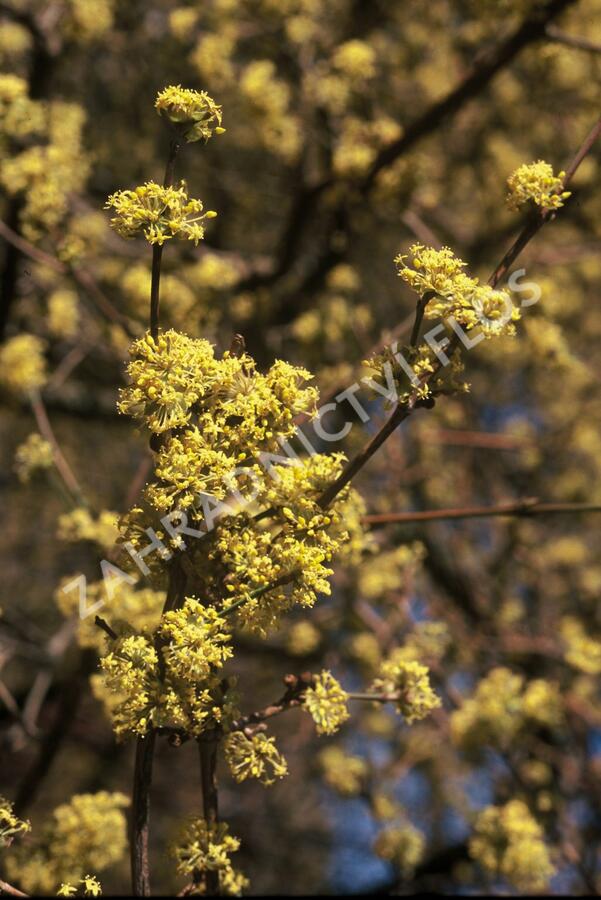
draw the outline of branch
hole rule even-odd
[[[467,102],[479,94],[501,70],[507,66],[525,46],[545,37],[548,24],[567,8],[573,4],[576,0],[551,0],[543,7],[535,10],[504,42],[480,55],[462,81],[443,98],[435,103],[416,120],[405,129],[403,135],[396,141],[381,150],[366,177],[363,186],[364,191],[370,187],[381,170],[395,161],[421,139],[432,132],[446,118],[457,111]]]
[[[277,701],[259,710],[241,717],[232,724],[230,731],[245,731],[254,726],[259,725],[267,720],[288,710],[302,705],[304,694],[313,682],[313,675],[308,672],[298,676],[290,674],[285,676],[283,680],[286,690],[283,696]]]
[[[137,337],[127,318],[118,310],[103,292],[91,274],[85,269],[68,265],[56,257],[41,250],[26,240],[16,231],[5,222],[0,221],[0,234],[7,242],[24,255],[30,258],[39,264],[48,267],[58,273],[71,276],[90,296],[98,310],[110,321],[117,323],[126,333],[131,338]]]
[[[8,883],[0,879],[0,893],[3,893],[18,897],[25,897],[29,896],[29,895],[19,890]]]
[[[423,377],[405,404],[398,405],[380,430],[356,456],[348,463],[339,477],[322,494],[318,501],[319,505],[325,509],[352,480],[386,440],[404,420],[408,418],[417,407],[425,405],[433,405],[434,400],[420,401],[417,392],[436,375],[442,366],[441,362],[432,373]],[[501,261],[488,280],[488,284],[494,288],[504,276],[518,256],[545,223],[555,218],[556,210],[543,210],[535,213],[526,223],[515,242],[504,255]],[[601,117],[591,130],[567,167],[562,184],[563,190],[569,185],[578,168],[601,134]],[[458,346],[459,338],[455,334],[446,351],[449,357]],[[420,314],[419,305],[415,316]]]
[[[161,267],[163,248],[163,244],[154,244],[152,252],[152,267],[150,301],[150,331],[151,335],[155,340],[158,336],[159,328],[160,286]],[[170,142],[169,153],[164,176],[163,187],[169,187],[173,184],[176,159],[180,148],[180,142],[175,139]]]
[[[30,402],[40,434],[51,445],[53,454],[53,462],[65,485],[72,496],[80,505],[87,505],[82,491],[78,481],[61,450],[49,420],[44,403],[38,390],[31,390],[30,395]]]
[[[307,672],[298,676],[290,674],[283,679],[286,689],[284,695],[277,701],[261,709],[241,717],[232,724],[230,732],[236,731],[251,732],[266,721],[289,710],[303,705],[305,692],[315,683],[313,673]],[[349,700],[384,703],[398,701],[399,693],[347,692]]]
[[[419,511],[414,511],[365,515],[362,520],[365,524],[378,525],[397,523],[408,524],[423,522],[447,520],[459,520],[508,516],[528,517],[540,515],[594,513],[601,512],[601,505],[582,503],[540,503],[535,497],[495,506],[488,506]]]
[[[155,733],[152,728],[146,736],[137,738],[134,772],[134,777],[130,826],[130,841],[132,888],[134,896],[150,896],[150,877],[148,851],[148,845],[150,810],[150,796],[155,740]]]
[[[216,776],[217,754],[219,739],[218,732],[214,729],[205,732],[198,740],[203,808],[203,816],[208,826],[214,826],[219,821],[217,780]],[[219,870],[208,870],[205,874],[205,883],[207,896],[220,896]]]
[[[576,0],[552,0],[541,9],[535,10],[499,45],[481,54],[461,81],[445,97],[431,105],[415,120],[407,125],[401,137],[381,150],[364,179],[358,186],[361,193],[368,193],[380,171],[393,163],[415,146],[418,142],[434,132],[443,121],[459,111],[465,104],[480,94],[494,78],[528,45],[546,36],[546,26]],[[319,215],[318,206],[322,198],[337,182],[331,175],[318,183],[303,188],[293,203],[274,264],[268,272],[255,270],[236,284],[236,291],[249,290],[273,283],[286,274],[293,266],[307,228]],[[344,215],[346,201],[343,197],[331,216],[336,230],[340,231],[340,214]],[[333,253],[330,261],[333,266],[339,258]],[[323,260],[320,254],[317,269],[323,268]],[[305,279],[305,284],[311,282],[314,274]],[[330,243],[324,240],[324,246]]]
[[[548,25],[546,29],[546,34],[552,41],[574,48],[594,53],[601,54],[601,44],[589,40],[584,38],[567,34],[552,25]]]

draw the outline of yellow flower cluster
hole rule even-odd
[[[318,628],[309,621],[301,621],[295,623],[288,628],[286,634],[286,648],[287,652],[294,656],[305,656],[310,654],[318,648],[321,641],[321,634]]]
[[[242,731],[235,731],[227,737],[225,743],[225,756],[233,776],[237,782],[242,782],[249,778],[256,778],[267,786],[272,785],[276,779],[280,779],[289,773],[285,758],[278,751],[273,737],[268,737],[263,733],[257,733],[247,737]]]
[[[218,372],[218,365],[214,358],[213,348],[207,341],[192,338],[171,330],[162,335],[155,341],[150,334],[134,342],[130,348],[131,361],[126,370],[132,384],[120,392],[119,411],[143,421],[153,433],[160,433],[175,427],[186,425],[190,421],[194,405],[207,394],[211,393],[224,371]]]
[[[286,81],[277,77],[277,68],[272,60],[258,59],[249,63],[241,73],[239,83],[239,94],[248,101],[250,108],[249,120],[253,123],[252,138],[255,142],[259,138],[268,149],[279,157],[291,162],[297,157],[301,143],[301,130],[299,121],[291,112],[292,98],[290,88]]]
[[[94,682],[94,691],[97,697],[104,700],[113,719],[113,727],[118,738],[130,734],[145,735],[151,724],[169,724],[158,720],[157,707],[159,700],[158,654],[150,639],[142,635],[125,634],[111,643],[111,649],[101,660],[102,678]]]
[[[102,892],[101,884],[95,876],[87,875],[78,881],[83,888],[83,896],[100,896]],[[78,892],[78,888],[69,882],[61,884],[57,892],[57,896],[63,896],[67,897],[76,896]]]
[[[110,549],[116,542],[119,535],[117,524],[119,518],[117,513],[107,510],[102,510],[96,516],[85,507],[78,507],[69,512],[63,514],[58,518],[57,537],[61,540],[67,542],[89,541],[97,544],[104,549]]]
[[[127,370],[132,384],[121,392],[119,411],[143,420],[152,432],[157,433],[190,423],[198,429],[196,452],[199,446],[230,453],[236,452],[236,464],[254,452],[281,450],[276,437],[290,437],[295,429],[293,418],[300,413],[313,413],[317,396],[315,389],[303,386],[313,377],[305,370],[277,360],[266,374],[257,373],[254,362],[247,354],[239,358],[226,352],[221,359],[216,358],[211,344],[203,339],[195,339],[171,330],[159,336],[156,341],[149,335],[133,343],[130,352],[132,359]]]
[[[345,721],[350,717],[347,706],[348,696],[339,683],[328,670],[324,670],[315,678],[312,686],[306,691],[303,706],[311,715],[315,723],[318,734],[325,734],[330,735],[336,732]]]
[[[318,759],[325,783],[342,796],[357,796],[364,785],[369,773],[368,763],[360,757],[345,753],[339,746],[327,746],[320,753]]]
[[[393,826],[383,829],[378,835],[374,843],[374,851],[377,856],[394,864],[405,878],[410,878],[417,866],[422,860],[426,844],[425,838],[422,832],[407,822],[402,826]]]
[[[449,351],[450,365],[441,367],[435,353],[427,344],[423,343],[417,347],[403,346],[400,351],[404,360],[404,366],[397,360],[398,353],[393,346],[387,346],[384,350],[365,361],[366,365],[376,373],[376,379],[387,393],[393,389],[400,403],[406,402],[414,391],[418,399],[423,400],[438,392],[451,393],[469,391],[469,385],[461,378],[464,368],[460,349],[456,348],[451,354]],[[396,399],[386,399],[386,405],[390,406],[396,404]],[[411,374],[407,370],[407,366],[411,368]]]
[[[473,696],[465,700],[460,708],[451,713],[451,735],[455,744],[467,751],[476,750],[486,745],[504,747],[513,742],[518,734],[531,723],[552,727],[561,724],[563,712],[561,697],[556,686],[542,679],[526,682],[523,676],[502,666],[492,670],[487,677],[480,681]]]
[[[451,637],[448,627],[444,621],[424,621],[416,623],[415,627],[409,634],[402,647],[398,649],[399,659],[402,655],[408,660],[422,660],[426,659],[437,660],[444,655],[451,642]]]
[[[218,215],[213,211],[204,212],[201,200],[189,198],[185,182],[181,181],[178,187],[164,187],[154,182],[148,182],[132,190],[120,190],[109,196],[105,208],[113,208],[116,214],[111,220],[110,224],[121,237],[132,238],[142,233],[149,243],[160,245],[176,237],[193,241],[196,246],[204,237],[204,221]]]
[[[31,334],[21,334],[7,340],[0,349],[0,386],[16,398],[26,394],[30,391],[41,388],[47,379],[46,362],[44,356],[45,344],[41,339]]]
[[[163,616],[158,634],[166,641],[163,654],[168,670],[172,675],[183,680],[190,678],[198,682],[205,680],[211,673],[213,669],[221,668],[232,655],[232,650],[229,644],[231,637],[224,619],[214,608],[204,606],[193,598],[188,598],[181,609],[168,612]]]
[[[98,38],[107,32],[113,23],[113,12],[116,0],[68,0],[61,24],[65,31],[66,35],[80,43],[88,43]]]
[[[182,88],[181,85],[167,87],[158,94],[155,103],[155,107],[160,114],[164,114],[181,132],[187,142],[194,142],[201,139],[207,142],[213,134],[223,134],[226,130],[221,126],[222,118],[222,110],[206,92]]]
[[[566,646],[565,657],[566,661],[575,668],[590,675],[599,675],[601,671],[601,641],[587,634],[582,622],[572,616],[565,616],[561,622],[560,631],[563,642]]]
[[[251,357],[225,354],[220,360],[209,343],[170,330],[156,340],[146,337],[134,343],[128,373],[132,383],[121,392],[119,410],[144,422],[153,433],[164,435],[156,455],[155,479],[145,488],[142,503],[121,520],[122,541],[138,550],[149,545],[149,526],[171,548],[182,549],[184,542],[179,536],[167,537],[159,517],[185,512],[196,529],[208,520],[216,501],[224,501],[224,511],[214,518],[204,541],[187,541],[186,557],[198,574],[194,589],[210,604],[228,606],[230,598],[238,603],[236,618],[241,625],[262,634],[277,625],[281,614],[296,603],[311,607],[318,592],[328,592],[329,560],[347,542],[350,553],[359,554],[363,531],[360,520],[360,503],[355,492],[344,491],[326,515],[317,502],[322,491],[341,471],[343,456],[318,454],[286,463],[281,443],[293,437],[297,414],[313,415],[318,392],[306,384],[312,376],[305,370],[277,360],[265,374],[258,372]],[[147,560],[152,576],[161,579],[165,564],[159,553]],[[261,464],[267,456],[269,471]],[[267,509],[269,517],[256,516]]]
[[[507,203],[510,209],[517,210],[531,201],[537,206],[544,210],[553,210],[562,207],[566,199],[571,196],[571,192],[563,190],[564,170],[554,176],[552,165],[542,160],[528,164],[524,164],[514,171],[507,181],[509,192],[507,199]]]
[[[220,669],[231,655],[229,627],[214,608],[202,606],[195,598],[187,598],[181,609],[165,613],[158,628],[158,644],[153,641],[149,633],[130,633],[123,626],[117,639],[110,642],[109,652],[100,659],[102,676],[95,684],[96,695],[105,701],[112,718],[116,734],[121,737],[131,734],[145,735],[151,726],[183,729],[192,734],[200,734],[209,724],[218,721],[225,725],[238,711],[232,707],[235,698],[229,692],[224,703]],[[159,666],[159,653],[163,665]]]
[[[44,107],[39,103],[30,99],[28,95],[28,85],[24,79],[16,75],[4,72],[0,77],[0,147],[4,149],[7,139],[22,139],[43,131],[46,120]]]
[[[172,854],[176,860],[178,872],[187,876],[217,872],[219,877],[219,894],[227,896],[238,896],[248,885],[248,880],[232,867],[230,856],[240,848],[240,840],[229,834],[228,824],[222,823],[210,825],[203,819],[194,819],[186,825],[176,846],[172,848]]]
[[[409,248],[409,256],[401,254],[395,258],[399,276],[421,297],[429,297],[424,315],[426,319],[453,317],[457,323],[469,330],[480,326],[485,335],[514,333],[512,322],[520,318],[519,308],[514,307],[509,293],[504,290],[496,290],[463,272],[467,264],[456,256],[448,246],[438,250],[416,243]]]
[[[27,106],[21,97],[24,124],[19,130],[18,138],[29,137],[33,128],[38,142],[33,144],[28,140],[21,151],[5,154],[0,166],[0,182],[10,195],[23,194],[25,201],[21,217],[24,234],[31,240],[37,240],[50,229],[59,225],[69,212],[69,196],[83,188],[89,172],[89,161],[83,150],[83,133],[85,118],[83,110],[77,105],[57,101],[47,105],[31,100]],[[11,127],[17,127],[14,116],[9,118],[12,122]],[[26,121],[27,114],[31,116],[30,123]]]
[[[19,819],[13,812],[13,804],[0,795],[0,847],[6,847],[10,846],[14,839],[28,833],[31,829],[30,822]]]
[[[312,607],[319,593],[330,594],[328,578],[332,571],[326,564],[337,545],[325,528],[313,529],[313,535],[307,535],[306,530],[291,523],[281,526],[257,521],[244,512],[234,516],[227,516],[216,527],[209,538],[208,558],[213,566],[207,571],[198,573],[209,595],[216,598],[222,597],[224,589],[237,601],[243,601],[236,611],[237,623],[245,629],[264,636],[279,625],[282,614],[297,603],[304,607]],[[222,600],[226,608],[229,602]]]
[[[394,701],[398,711],[404,718],[407,723],[411,724],[428,716],[432,710],[440,707],[441,701],[430,685],[428,668],[416,661],[406,659],[402,648],[392,652],[388,658],[382,662],[379,672],[371,687],[374,692],[390,695]]]
[[[359,593],[368,600],[380,600],[388,591],[398,591],[403,589],[407,571],[411,576],[426,554],[423,544],[417,542],[407,543],[388,551],[378,552],[364,560],[357,574]]]
[[[126,821],[123,811],[130,801],[122,794],[102,791],[95,794],[74,795],[70,802],[57,807],[37,838],[9,853],[6,858],[6,870],[9,878],[17,881],[29,893],[43,895],[56,892],[62,883],[86,882],[88,871],[100,871],[121,860],[127,848]]]
[[[360,176],[366,173],[375,159],[380,148],[398,138],[400,134],[400,129],[397,122],[387,117],[380,117],[372,121],[367,121],[363,118],[351,116],[347,116],[343,121],[338,139],[334,148],[333,159],[334,170],[341,176]]]
[[[78,297],[75,291],[64,289],[60,289],[53,292],[48,299],[48,325],[52,334],[59,338],[66,338],[73,337],[78,333],[79,320]]]
[[[357,39],[352,39],[338,46],[332,57],[333,67],[348,75],[360,79],[365,79],[371,77],[375,74],[376,52],[372,46],[364,41]]]
[[[555,873],[548,850],[545,844],[543,831],[531,814],[526,804],[519,800],[513,800],[500,807],[490,806],[477,817],[474,834],[469,843],[470,856],[493,876],[503,878],[519,891],[529,892],[546,890],[549,878]]]
[[[51,444],[38,433],[31,433],[23,443],[18,446],[15,452],[14,468],[20,481],[25,484],[30,481],[35,472],[53,467],[54,459],[54,452]]]

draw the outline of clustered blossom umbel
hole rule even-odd
[[[84,895],[96,897],[102,895],[102,888],[98,878],[89,874],[78,880]],[[76,885],[67,882],[62,884],[57,892],[57,896],[70,897],[78,895],[78,889]]]
[[[131,382],[121,393],[119,409],[143,423],[162,440],[156,454],[155,476],[146,487],[140,502],[121,522],[121,541],[133,558],[147,547],[153,534],[163,545],[145,558],[143,571],[161,585],[168,557],[186,545],[186,561],[195,574],[194,594],[222,610],[235,600],[237,624],[262,635],[275,626],[285,611],[296,604],[312,606],[318,593],[329,593],[330,560],[347,542],[350,549],[361,540],[360,515],[351,514],[360,502],[351,490],[344,490],[326,512],[319,505],[320,494],[340,473],[345,459],[339,454],[315,454],[303,457],[284,449],[296,432],[295,417],[315,415],[317,393],[306,370],[278,360],[263,374],[249,355],[226,353],[219,357],[210,343],[170,330],[155,340],[149,336],[133,343],[128,371]],[[206,529],[204,540],[185,540],[165,527],[165,515],[175,526],[184,514],[189,525]],[[357,541],[348,539],[355,532]]]
[[[206,143],[213,134],[219,135],[224,133],[225,129],[221,126],[222,118],[222,109],[206,92],[183,88],[179,85],[167,87],[158,94],[155,103],[155,107],[159,114],[165,115],[189,143],[202,140]]]
[[[503,878],[519,891],[528,892],[544,891],[555,870],[545,843],[543,831],[532,815],[524,801],[515,799],[502,806],[492,806],[485,809],[476,819],[474,835],[469,842],[469,855],[493,876]]]
[[[44,358],[45,342],[33,334],[19,334],[5,342],[0,351],[0,386],[9,394],[19,398],[31,391],[39,390],[45,382],[47,377],[45,356]]]
[[[563,183],[566,173],[562,171],[555,175],[550,164],[542,160],[528,164],[523,164],[510,175],[507,181],[509,192],[507,196],[507,204],[510,209],[518,210],[530,202],[544,210],[555,210],[560,208],[564,205],[564,201],[571,196],[571,192],[563,190]]]
[[[348,700],[348,695],[342,688],[340,684],[329,671],[324,670],[320,675],[316,676],[311,687],[305,692],[304,707],[311,715],[315,723],[318,734],[330,735],[336,732],[349,717],[347,704]]]
[[[10,846],[14,839],[22,836],[28,833],[31,829],[30,822],[19,819],[14,813],[12,803],[0,795],[0,847],[6,847]]]
[[[398,711],[409,725],[424,718],[441,705],[440,699],[433,690],[430,684],[428,668],[417,661],[407,660],[401,647],[382,662],[379,672],[372,685],[373,691],[390,697],[394,702]]]
[[[198,735],[207,727],[216,723],[224,725],[233,717],[234,711],[224,699],[224,688],[221,669],[232,653],[230,645],[230,625],[214,608],[202,606],[195,598],[187,598],[181,609],[168,612],[161,618],[158,630],[159,644],[154,641],[150,630],[134,633],[125,629],[110,644],[109,650],[101,659],[102,678],[96,685],[97,693],[108,705],[112,713],[115,732],[120,736],[131,734],[144,735],[152,727],[167,727]]]
[[[466,751],[480,751],[484,745],[502,749],[514,742],[528,729],[534,727],[558,727],[563,720],[563,704],[558,686],[544,679],[525,680],[524,676],[505,667],[496,667],[480,681],[473,695],[465,699],[460,707],[451,714],[451,737],[454,743]]]
[[[14,468],[20,481],[24,483],[29,482],[34,474],[39,471],[51,468],[54,462],[54,451],[51,444],[38,433],[31,433],[24,442],[17,447],[14,460]]]
[[[249,778],[256,778],[267,786],[273,784],[276,779],[280,779],[288,773],[287,762],[277,749],[274,737],[269,737],[262,733],[247,735],[240,731],[235,731],[227,737],[225,744],[225,755],[235,781],[242,782]]]
[[[209,824],[204,818],[191,820],[183,829],[178,842],[172,849],[172,855],[176,858],[178,873],[188,876],[205,876],[210,872],[218,874],[219,884],[219,894],[225,896],[238,896],[248,885],[248,880],[233,868],[230,859],[231,854],[239,850],[240,840],[229,833],[228,825],[224,823]]]
[[[116,214],[111,220],[111,225],[121,237],[130,239],[142,234],[149,243],[160,245],[175,237],[192,241],[197,245],[204,237],[204,221],[218,215],[215,211],[203,211],[204,207],[200,200],[189,197],[185,181],[181,180],[178,186],[163,186],[151,181],[132,190],[120,190],[109,196],[105,208],[113,208]]]
[[[519,309],[514,307],[509,293],[480,283],[479,279],[469,276],[464,270],[467,264],[456,256],[448,246],[439,250],[416,243],[409,248],[409,254],[400,254],[395,259],[399,276],[422,298],[428,298],[424,314],[425,319],[441,318],[446,319],[452,318],[467,331],[479,326],[485,335],[512,334],[514,330],[512,323],[520,318]]]
[[[74,884],[79,883],[87,896],[98,896],[101,892],[100,884],[95,876],[87,873],[101,871],[120,861],[127,847],[125,808],[130,802],[122,793],[102,791],[93,794],[78,794],[56,808],[43,826],[6,853],[3,862],[9,880],[17,880],[26,893],[37,896],[57,895],[70,897],[75,893]]]

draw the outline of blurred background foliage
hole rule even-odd
[[[207,208],[218,211],[200,248],[172,244],[164,252],[162,323],[227,347],[238,332],[261,365],[281,357],[313,370],[324,399],[354,383],[366,355],[393,336],[406,339],[415,299],[396,276],[392,259],[414,242],[450,247],[485,281],[524,221],[504,207],[507,177],[519,164],[542,158],[563,169],[599,114],[601,67],[601,1],[541,2],[534,0],[191,0],[3,0],[0,4],[0,324],[5,342],[25,332],[41,339],[48,373],[42,396],[59,443],[93,510],[124,512],[149,473],[147,448],[114,407],[129,340],[146,329],[151,256],[144,241],[123,242],[109,230],[103,204],[112,191],[162,177],[169,134],[151,108],[157,91],[171,83],[206,90],[223,106],[226,134],[202,150],[185,149],[178,170]],[[595,893],[600,889],[601,641],[598,519],[593,514],[394,524],[373,528],[373,547],[359,564],[336,571],[332,592],[310,615],[290,614],[282,631],[266,642],[242,639],[235,671],[257,708],[279,697],[284,674],[329,667],[351,688],[370,680],[382,654],[397,645],[429,665],[444,708],[410,728],[383,709],[359,709],[335,739],[316,738],[308,718],[292,711],[273,722],[292,774],[270,790],[221,778],[221,811],[243,843],[238,860],[257,893],[537,890],[536,863],[507,857],[532,816],[542,829],[554,870],[552,892]],[[494,504],[535,497],[548,502],[600,502],[601,400],[595,363],[601,331],[600,154],[596,148],[580,168],[567,206],[527,249],[519,263],[542,289],[542,301],[526,311],[516,337],[484,342],[466,356],[470,393],[443,399],[392,437],[358,481],[370,514]],[[18,480],[14,451],[37,426],[31,406],[3,377],[2,454],[1,789],[36,826],[73,793],[130,789],[132,747],[115,744],[109,723],[89,688],[95,653],[80,649],[52,597],[62,579],[81,570],[94,579],[102,552],[93,540],[60,541],[56,522],[69,507],[46,477]],[[156,766],[152,836],[155,890],[176,889],[166,849],[180,820],[200,806],[197,767],[193,747],[160,745]],[[373,417],[366,426],[357,419],[343,450],[353,453],[385,413],[378,403],[364,399]],[[126,860],[101,876],[106,894],[127,883]],[[522,802],[491,828],[482,810]],[[7,116],[16,81],[26,84],[17,116]],[[339,409],[340,422],[355,416],[348,403]]]

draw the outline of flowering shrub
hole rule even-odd
[[[133,893],[147,896],[156,885],[186,894],[223,895],[325,886],[325,848],[340,843],[339,818],[369,859],[336,877],[355,890],[353,871],[383,873],[377,892],[546,890],[555,872],[593,894],[598,876],[594,840],[596,766],[591,737],[599,723],[600,630],[595,604],[601,582],[593,530],[577,534],[561,516],[598,512],[595,484],[601,454],[593,382],[597,261],[579,229],[595,220],[596,125],[579,149],[570,147],[595,105],[593,39],[558,39],[551,23],[568,1],[408,6],[306,0],[148,4],[7,3],[0,11],[0,66],[16,70],[0,76],[3,305],[11,314],[0,353],[0,389],[12,422],[32,412],[39,432],[17,430],[13,462],[29,524],[59,541],[46,588],[66,621],[42,649],[22,631],[36,559],[1,622],[11,689],[1,686],[11,749],[26,745],[34,758],[11,802],[0,802],[2,875],[26,892],[94,896],[126,885],[124,858],[129,851]],[[47,796],[24,818],[58,751],[71,800],[47,813]],[[517,259],[543,226],[560,237],[526,259],[544,288],[545,308],[534,307],[538,284],[520,278]],[[149,58],[155,85],[164,72],[193,73],[211,92],[168,84],[148,103]],[[127,128],[106,129],[93,112],[106,83]],[[525,85],[554,96],[555,117],[533,116]],[[520,166],[520,159],[567,152],[576,153],[561,172],[543,160]],[[498,240],[522,226],[492,274],[487,274]],[[132,801],[119,792],[75,793],[125,784],[132,747]],[[57,58],[73,55],[74,69],[43,85]],[[456,115],[506,68],[482,107]],[[105,740],[104,766],[90,777],[86,758]],[[56,612],[47,602],[31,631],[42,635]],[[156,176],[155,147],[167,149],[165,178]],[[61,508],[35,503],[51,485]],[[443,121],[450,138],[421,145]],[[71,90],[88,66],[91,91]],[[131,16],[136,53],[123,54]],[[458,87],[440,96],[449,72],[458,72]],[[173,810],[186,819],[172,842]],[[473,122],[490,130],[490,140],[477,141]],[[173,842],[170,868],[157,847]],[[592,19],[598,0],[582,0]],[[118,747],[101,737],[111,725]]]

